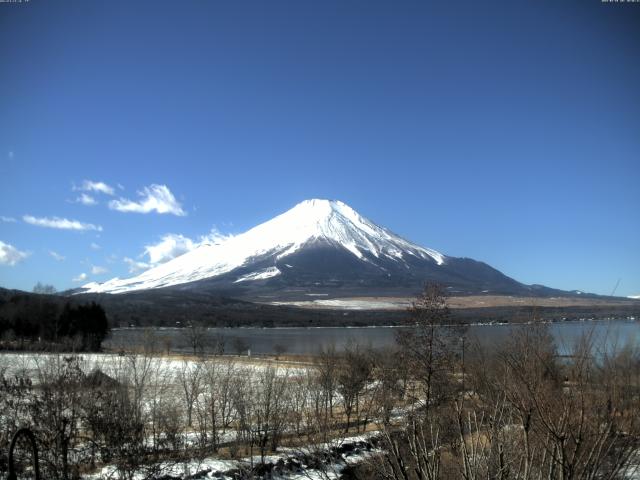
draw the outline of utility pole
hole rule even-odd
[[[618,279],[610,295],[610,296],[614,296],[615,293],[621,281],[621,278],[618,278]]]

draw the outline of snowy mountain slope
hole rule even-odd
[[[360,261],[375,265],[379,259],[389,260],[407,265],[407,261],[419,260],[441,265],[446,264],[446,257],[439,252],[413,244],[370,221],[342,202],[316,199],[301,202],[290,210],[242,234],[214,244],[201,245],[194,250],[127,280],[116,278],[101,284],[91,283],[84,286],[86,292],[100,292],[117,293],[176,285],[220,276],[268,258],[271,263],[269,272],[248,272],[233,281],[237,282],[270,278],[280,274],[280,270],[274,267],[275,263],[311,245],[330,244],[345,250]]]
[[[122,293],[170,287],[183,290],[217,291],[240,298],[288,298],[320,294],[333,296],[414,294],[427,280],[443,283],[455,294],[492,293],[527,295],[550,294],[544,287],[523,285],[484,263],[471,259],[446,256],[434,250],[416,245],[375,224],[342,202],[316,199],[302,202],[286,212],[239,235],[211,244],[206,244],[127,280],[116,278],[101,284],[93,283],[85,285],[79,293]]]

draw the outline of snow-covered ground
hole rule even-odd
[[[185,368],[192,368],[197,362],[186,357],[174,356],[154,356],[105,354],[93,353],[72,354],[36,353],[12,353],[0,353],[0,372],[9,377],[25,375],[33,381],[37,383],[42,375],[57,362],[62,362],[65,358],[75,356],[79,358],[80,367],[86,374],[98,369],[113,378],[118,378],[120,372],[127,370],[133,361],[138,362],[148,362],[147,366],[150,371],[160,372],[169,377],[175,377]],[[224,363],[233,362],[239,374],[252,375],[271,367],[275,366],[277,375],[284,375],[293,376],[302,374],[307,371],[305,365],[293,366],[257,360],[247,361],[246,357],[236,362],[234,357],[215,357],[213,361]]]
[[[341,471],[348,465],[352,465],[362,462],[381,451],[371,445],[372,437],[377,436],[376,431],[364,434],[337,439],[327,443],[298,448],[281,448],[279,453],[265,456],[264,463],[271,468],[271,478],[275,480],[293,480],[304,479],[309,480],[320,479],[327,480],[339,478]],[[231,479],[234,471],[246,471],[260,464],[262,460],[258,454],[252,457],[245,457],[238,460],[233,460],[211,457],[183,462],[166,462],[154,467],[163,474],[181,478],[188,477],[193,480],[212,478],[223,479]],[[116,465],[107,465],[96,472],[85,477],[92,480],[118,478]],[[333,460],[328,463],[324,463],[321,468],[308,466],[305,462],[321,453],[333,453]],[[146,477],[144,471],[134,475],[134,480],[141,480]]]
[[[640,450],[638,450],[630,458],[630,465],[624,472],[622,477],[626,480],[640,480]]]

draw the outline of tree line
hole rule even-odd
[[[0,348],[5,349],[56,350],[79,351],[98,351],[109,330],[109,325],[104,308],[95,302],[85,304],[73,304],[61,297],[39,294],[19,293],[0,300]]]

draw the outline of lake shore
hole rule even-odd
[[[342,327],[329,326],[323,327],[292,327],[280,328],[246,327],[239,328],[215,327],[206,329],[206,337],[203,341],[205,354],[217,346],[222,338],[225,353],[249,355],[315,355],[323,347],[334,346],[339,350],[343,348],[350,342],[356,342],[374,348],[388,348],[395,344],[396,332],[404,327],[388,326]],[[626,317],[620,319],[546,322],[563,354],[571,349],[574,342],[585,333],[590,333],[610,345],[629,342],[640,345],[640,321]],[[156,328],[126,328],[114,330],[105,343],[105,348],[115,351],[154,346],[162,351],[188,353],[191,349],[187,333],[188,329],[160,327]],[[499,343],[507,339],[512,331],[523,324],[501,323],[481,323],[468,326],[467,337],[483,343]]]

